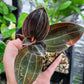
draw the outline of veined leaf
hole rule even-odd
[[[78,25],[73,23],[63,22],[64,23],[60,23],[54,24],[50,26],[50,30],[48,35],[44,41],[47,46],[47,51],[52,52],[58,51],[56,52],[61,51],[68,48],[70,46],[71,46],[77,42],[81,37],[84,31],[84,28]]]
[[[16,79],[18,83],[19,84],[32,84],[32,81],[33,83],[36,79],[38,75],[41,70],[42,66],[42,57],[40,56],[34,55],[29,52],[27,47],[25,47],[21,49],[16,57],[15,64],[15,71]]]
[[[12,13],[8,14],[7,16],[3,16],[4,19],[8,21],[12,21],[12,22],[16,23],[16,18],[14,14]]]
[[[0,40],[0,58],[3,58],[4,50],[5,50],[5,46],[6,46],[4,42]]]
[[[45,56],[46,50],[46,44],[45,46],[44,42],[39,42],[34,45],[32,45],[28,46],[28,50],[32,53],[36,55],[37,55]]]
[[[23,45],[24,45],[28,46],[28,50],[33,54],[36,55],[45,56],[46,50],[46,46],[44,42],[35,42],[37,41],[30,42],[28,38],[25,38],[23,41]]]
[[[22,13],[20,16],[17,26],[17,27],[19,30],[22,26],[25,19],[28,15],[27,13]]]
[[[70,1],[66,1],[66,2],[61,5],[60,4],[59,10],[63,10],[67,8],[71,5],[72,2]]]
[[[5,24],[2,24],[1,27],[1,32],[4,38],[8,38],[9,37],[13,34],[16,29],[17,28],[9,29],[8,28]]]
[[[7,15],[9,11],[7,6],[6,5],[2,0],[0,3],[0,13],[4,15]]]

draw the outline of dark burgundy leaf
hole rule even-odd
[[[48,16],[43,6],[42,8],[40,8],[36,10],[35,10],[28,15],[23,24],[23,26],[22,31],[24,36],[27,37],[29,36],[31,38],[31,42],[35,40],[40,41],[44,39],[48,33],[49,29],[49,25]]]
[[[64,23],[60,23],[54,24],[50,26],[50,29],[49,33],[44,42],[46,43],[47,47],[47,51],[51,52],[60,51],[61,51],[68,48],[70,46],[71,46],[77,42],[81,37],[84,31],[84,27],[81,26],[76,24],[67,22],[62,22]]]

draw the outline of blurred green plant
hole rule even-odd
[[[0,0],[0,32],[5,40],[7,38],[11,37],[12,35],[16,31],[16,28],[11,28],[11,29],[8,28],[9,25],[10,25],[10,22],[11,22],[13,23],[16,24],[16,18],[15,15],[12,13],[12,11],[15,11],[17,8],[13,6],[8,6],[8,5],[6,5],[2,0]],[[1,39],[0,39],[0,73],[2,73],[4,69],[3,62],[2,60],[3,60],[4,49],[5,50],[5,43],[3,41],[1,41]],[[18,29],[22,27],[24,20],[28,14],[27,13],[22,13],[20,17],[17,26]],[[0,37],[0,38],[2,38]]]
[[[44,4],[42,3],[43,4],[39,3],[41,4],[40,6],[37,0],[35,0],[37,7],[38,8],[42,6],[44,6],[47,12],[50,19],[50,24],[53,24],[63,20],[64,19],[69,16],[76,13],[80,15],[81,15],[81,16],[84,21],[84,15],[81,13],[84,9],[81,9],[81,6],[84,5],[84,0],[52,0],[52,3],[51,1],[51,0],[43,0]],[[49,5],[51,4],[51,2],[53,6]],[[52,7],[49,7],[50,6]]]
[[[12,13],[11,12],[17,9],[16,7],[12,6],[8,6],[1,0],[0,1],[0,32],[3,36],[4,40],[5,39],[9,37],[13,34],[13,31],[14,33],[16,28],[12,29],[8,29],[8,27],[10,23],[11,22],[16,23],[16,18],[14,14]],[[6,44],[5,46],[5,44],[2,40],[1,42],[1,36],[0,38],[0,73],[2,73],[4,69],[3,62],[3,56]]]
[[[15,15],[13,13],[11,13],[12,11],[16,10],[17,8],[13,6],[7,6],[3,1],[0,1],[0,31],[3,34],[4,30],[5,29],[6,32],[9,34],[8,27],[9,26],[10,22],[16,23],[16,18]],[[8,38],[9,37],[12,35],[13,32],[15,32],[13,31],[10,35],[7,35],[7,34],[5,35],[4,33],[5,36],[6,36],[6,37],[4,37],[5,39],[6,37]],[[2,25],[4,25],[5,24],[4,29],[3,29]],[[10,32],[11,32],[11,29],[10,29]],[[6,27],[6,28],[5,27]],[[6,30],[7,30],[7,31]],[[7,35],[7,36],[6,35]]]
[[[4,68],[3,63],[3,56],[5,48],[5,46],[6,46],[4,42],[0,40],[0,73],[3,72]]]
[[[28,15],[27,13],[22,13],[19,18],[17,26],[18,30],[19,29],[21,28],[25,19]]]
[[[8,6],[2,1],[0,1],[0,31],[2,34],[4,39],[8,38],[9,37],[13,34],[14,31],[15,33],[16,29],[15,28],[13,29],[8,29],[8,27],[10,23],[10,22],[15,23],[16,23],[16,18],[14,14],[13,15],[12,11],[15,11],[17,8],[13,6]],[[22,27],[24,20],[28,14],[26,13],[22,13],[17,24],[17,28],[20,29]]]

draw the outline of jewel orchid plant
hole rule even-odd
[[[36,79],[38,75],[42,70],[42,61],[44,57],[45,59],[46,52],[53,52],[55,53],[60,52],[61,55],[61,52],[67,49],[74,44],[80,39],[83,34],[84,30],[84,27],[82,27],[79,25],[73,23],[67,22],[58,23],[51,25],[49,25],[49,21],[47,13],[45,9],[43,8],[45,7],[41,7],[41,8],[35,10],[28,15],[25,20],[23,24],[22,31],[23,35],[17,34],[17,35],[23,42],[23,47],[19,52],[16,58],[15,63],[15,71],[16,79],[18,83],[19,84],[32,84],[32,82]]]

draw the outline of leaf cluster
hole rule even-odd
[[[17,9],[15,6],[10,6],[6,5],[3,1],[0,0],[0,34],[1,32],[0,37],[1,39],[1,33],[4,39],[11,37],[12,35],[16,30],[16,28],[13,28],[9,29],[8,27],[10,23],[11,22],[15,24],[16,22],[16,18],[14,14],[11,12],[14,11]],[[5,43],[4,42],[0,40],[0,73],[3,72],[4,68],[3,66],[3,62],[2,61],[5,48]],[[18,29],[22,27],[24,20],[28,14],[26,13],[22,13],[19,19],[17,27]]]
[[[52,3],[51,1],[51,0],[43,0],[45,5],[41,5],[44,6],[47,12],[50,19],[50,24],[53,24],[63,20],[64,19],[69,16],[76,13],[80,15],[81,15],[81,16],[84,21],[84,15],[81,13],[83,9],[81,9],[81,6],[84,5],[84,0],[52,0]],[[38,0],[35,0],[37,5],[37,8],[41,7],[40,6],[38,2],[36,1]],[[51,4],[51,2],[53,6],[50,5]],[[49,5],[51,7],[48,7],[48,5]]]

